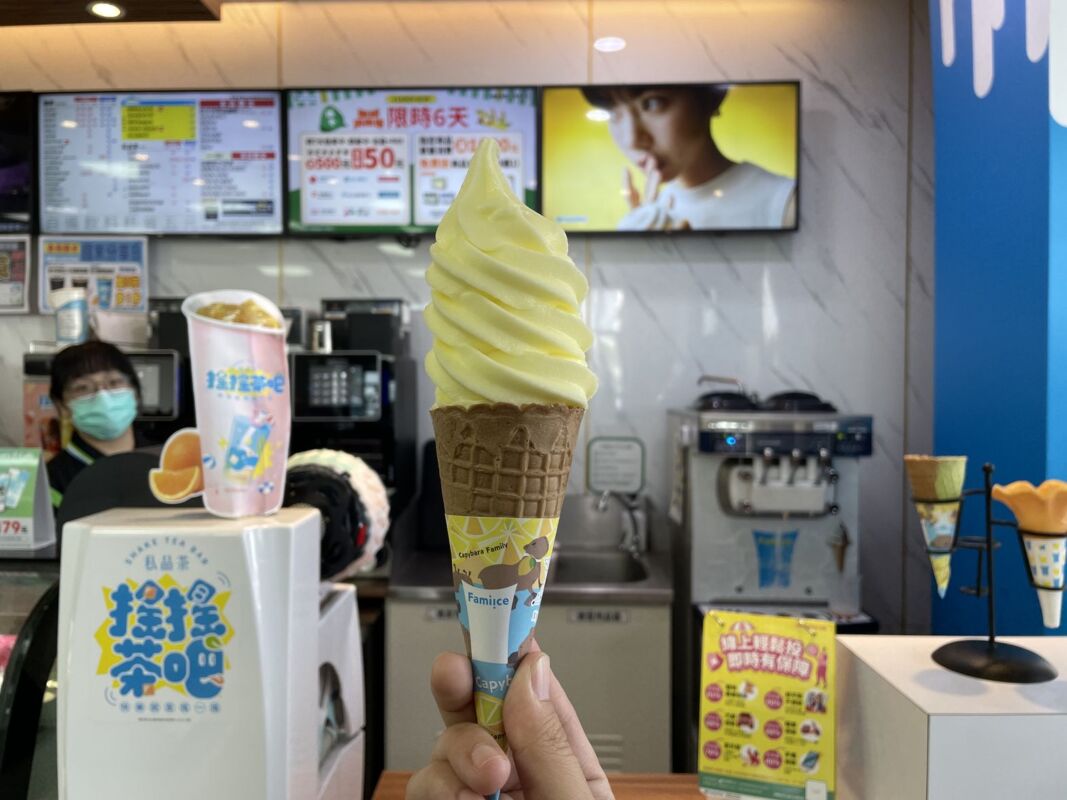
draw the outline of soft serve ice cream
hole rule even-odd
[[[427,277],[433,296],[424,316],[434,337],[433,349],[426,358],[426,368],[436,387],[436,405],[472,406],[479,403],[556,404],[585,409],[597,386],[596,378],[586,365],[585,353],[592,344],[592,334],[580,318],[580,305],[589,290],[587,281],[568,256],[566,235],[560,226],[528,208],[515,195],[499,167],[497,143],[488,138],[480,144],[460,192],[440,224]]]
[[[598,383],[584,359],[593,336],[580,317],[580,305],[588,290],[587,281],[568,256],[566,235],[558,225],[527,208],[514,194],[499,166],[497,144],[488,138],[480,143],[460,192],[440,224],[427,277],[433,295],[424,315],[435,340],[425,366],[436,387],[436,403],[432,411],[452,558],[453,580],[468,652],[473,661],[476,718],[504,745],[502,701],[519,660],[527,651],[534,633],[581,419]]]

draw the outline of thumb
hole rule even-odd
[[[592,797],[586,780],[551,698],[552,678],[548,656],[543,653],[532,652],[523,659],[507,692],[503,713],[505,731],[526,800],[579,800]]]

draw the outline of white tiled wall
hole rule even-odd
[[[701,372],[736,375],[763,394],[786,388],[814,389],[847,411],[873,413],[878,448],[863,468],[863,556],[866,606],[893,631],[907,619],[909,630],[926,626],[928,566],[904,547],[906,516],[900,463],[905,447],[928,447],[931,427],[932,259],[932,118],[925,2],[910,0],[666,0],[659,2],[598,0],[590,23],[586,1],[303,2],[225,4],[223,23],[0,29],[0,89],[48,89],[492,84],[743,79],[799,79],[802,83],[801,231],[792,235],[689,236],[674,238],[572,237],[572,256],[590,277],[589,319],[598,336],[591,360],[603,383],[587,418],[586,435],[637,434],[647,443],[649,490],[660,503],[666,502],[666,408],[691,402]],[[166,296],[225,286],[249,287],[287,303],[313,307],[327,296],[400,296],[418,307],[426,302],[427,241],[404,255],[378,241],[154,239],[150,248],[152,293]],[[23,342],[48,333],[46,320],[0,321],[17,335],[0,339],[0,363],[11,381],[0,381],[0,440],[16,439],[21,425],[13,391]],[[623,36],[629,45],[620,53],[589,57],[588,40],[606,34]],[[577,464],[572,489],[585,480]]]

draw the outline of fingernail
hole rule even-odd
[[[503,752],[498,746],[486,744],[478,744],[471,753],[472,764],[479,769],[484,767],[493,760],[499,758],[503,755]]]
[[[535,693],[539,700],[546,701],[550,699],[550,678],[549,657],[543,654],[537,660],[533,666],[531,681]]]

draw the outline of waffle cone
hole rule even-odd
[[[536,405],[486,404],[469,407],[445,406],[431,410],[441,477],[441,485],[446,515],[554,519],[560,515],[584,409],[557,405]]]
[[[914,499],[927,500],[957,499],[962,493],[966,467],[966,456],[943,456],[905,455],[904,460]]]

